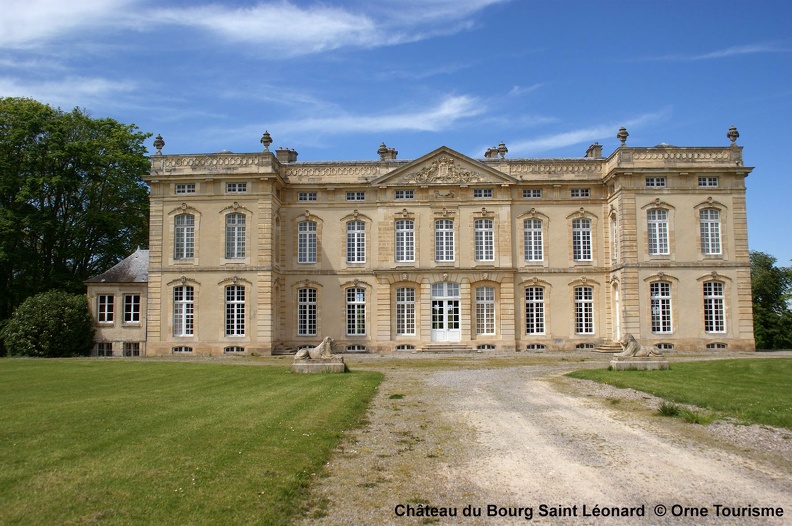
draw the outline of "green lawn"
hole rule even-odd
[[[628,371],[584,370],[573,372],[568,376],[593,380],[621,387],[627,387],[650,393],[667,400],[679,403],[691,404],[748,422],[792,429],[792,358],[775,358],[771,359],[748,359],[674,363],[668,371]]]
[[[299,512],[306,486],[314,473],[319,473],[344,430],[359,424],[382,376],[374,371],[345,374],[300,375],[289,373],[287,368],[220,364],[98,360],[1,359],[0,366],[0,524],[285,524]]]

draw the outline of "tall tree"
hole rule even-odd
[[[150,134],[140,132],[136,126],[123,124],[108,118],[92,118],[86,110],[76,108],[69,113],[26,98],[0,98],[0,325],[25,298],[53,288],[82,293],[84,279],[107,269],[138,246],[146,246],[148,234],[148,189],[140,177],[149,169],[144,141]]]
[[[757,348],[762,349],[792,349],[792,311],[790,311],[789,301],[792,296],[792,268],[776,266],[776,258],[762,252],[750,252],[751,265],[752,293],[754,320],[754,332]]]

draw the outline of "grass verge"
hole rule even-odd
[[[629,371],[583,370],[573,372],[568,376],[593,380],[623,388],[631,388],[649,393],[672,402],[693,405],[747,422],[792,429],[792,390],[789,386],[789,379],[792,375],[792,359],[786,358],[771,359],[748,359],[674,363],[671,369],[664,371]]]
[[[320,471],[344,431],[359,424],[382,376],[375,372],[354,372],[349,374],[296,375],[281,367],[244,367],[232,365],[91,360],[48,360],[0,359],[0,503],[0,524],[286,524],[301,511],[308,482]]]

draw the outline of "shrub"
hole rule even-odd
[[[60,291],[48,291],[29,298],[16,309],[4,328],[2,335],[9,355],[14,356],[49,357],[64,357],[89,355],[93,346],[93,320],[88,308],[87,298],[83,295],[75,295]]]

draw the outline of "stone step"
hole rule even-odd
[[[436,343],[434,344],[429,344],[421,348],[421,352],[446,353],[471,353],[475,351],[471,347],[459,344]]]
[[[619,353],[623,350],[620,343],[616,342],[604,342],[596,347],[594,350],[595,352],[606,353]]]

